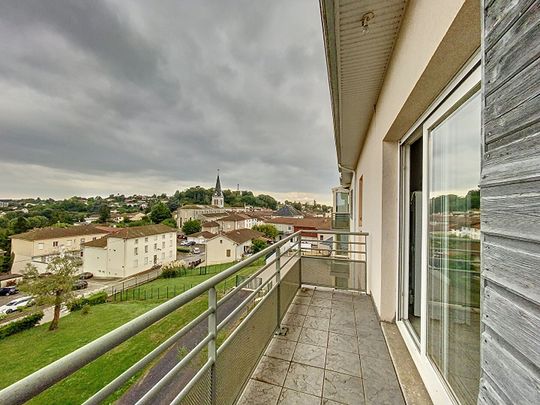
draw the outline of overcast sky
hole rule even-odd
[[[313,0],[293,1],[179,1],[118,1],[18,0],[0,2],[0,183],[0,198],[13,198],[26,196],[59,197],[119,193],[169,193],[192,185],[213,186],[217,168],[221,170],[223,187],[248,189],[272,194],[280,199],[315,199],[330,202],[330,188],[338,183],[318,1]]]

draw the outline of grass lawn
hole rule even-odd
[[[0,370],[0,388],[3,388],[119,326],[153,308],[167,299],[163,298],[159,299],[133,300],[109,303],[91,307],[90,313],[84,316],[79,310],[60,319],[60,329],[49,333],[47,324],[17,334],[0,341],[0,349],[2,354],[3,366]],[[78,404],[82,402],[133,364],[207,308],[207,293],[201,296],[122,344],[32,400],[30,404]],[[158,279],[148,283],[146,287],[174,288],[174,285],[189,283],[195,285],[215,275],[208,274],[167,279]],[[241,274],[246,275],[261,267],[261,262],[243,269]],[[133,381],[131,381],[119,392],[114,395],[111,401],[119,397]],[[234,276],[227,282],[232,286]]]

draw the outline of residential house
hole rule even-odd
[[[36,266],[40,272],[45,272],[46,265],[55,257],[62,253],[68,253],[74,255],[81,256],[83,243],[100,238],[110,233],[106,231],[90,225],[83,225],[64,228],[51,227],[39,228],[23,233],[11,236],[11,252],[15,255],[12,270],[14,272],[19,273],[23,272],[27,264],[32,264]]]
[[[218,234],[206,242],[206,261],[207,265],[231,262],[241,260],[244,256],[250,252],[253,239],[262,238],[264,235],[260,232],[250,229],[238,229]]]
[[[185,205],[177,209],[177,226],[180,230],[186,221],[193,220],[203,220],[205,215],[210,214],[221,214],[226,213],[226,209],[208,205]]]
[[[209,240],[215,237],[217,233],[218,232],[214,233],[206,231],[201,231],[187,236],[187,241],[190,242],[194,242],[197,244],[206,244],[208,240]]]
[[[252,218],[242,214],[234,213],[224,217],[216,220],[220,227],[220,231],[227,232],[233,230],[244,229],[248,228],[247,224],[252,222]]]
[[[214,221],[208,221],[201,224],[202,231],[208,232],[216,234],[219,233],[220,229],[220,225],[218,222]]]
[[[115,233],[106,236],[83,244],[84,253],[83,258],[83,271],[93,273],[95,277],[112,278],[125,278],[150,269],[155,266],[163,265],[176,260],[176,231],[168,226],[159,224],[124,228]]]

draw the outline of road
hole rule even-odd
[[[195,347],[207,334],[207,321],[203,320],[162,355],[156,364],[141,377],[117,402],[118,405],[131,405],[135,403],[169,371],[179,362],[179,350],[184,348],[188,351]],[[157,397],[154,398],[153,403],[159,404],[164,403],[170,403],[195,374],[199,370],[187,367],[181,370],[177,377],[171,383],[161,390]],[[218,308],[218,323],[222,320],[238,306],[250,293],[242,290]]]

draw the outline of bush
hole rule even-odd
[[[167,267],[168,268],[163,268],[161,275],[162,278],[172,278],[179,277],[180,275],[180,270],[179,268]]]
[[[83,315],[87,315],[90,311],[90,305],[87,303],[82,306],[81,312]]]
[[[108,296],[106,292],[102,291],[91,295],[87,297],[78,298],[66,305],[70,311],[75,311],[80,310],[86,305],[91,306],[106,303]]]
[[[40,311],[27,316],[19,320],[14,321],[4,326],[0,327],[0,339],[3,339],[9,336],[24,330],[30,329],[36,325],[43,318],[44,314]]]
[[[192,250],[188,247],[177,247],[177,251],[179,252],[190,253],[191,251]]]

